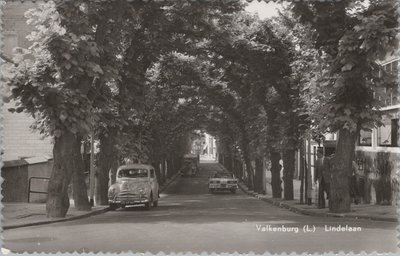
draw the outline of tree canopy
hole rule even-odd
[[[280,180],[278,162],[282,155],[284,162],[285,199],[293,199],[294,156],[302,138],[307,136],[319,140],[324,132],[347,131],[349,140],[353,140],[360,129],[369,128],[379,120],[379,106],[373,96],[374,89],[383,86],[383,79],[377,75],[376,60],[397,47],[398,22],[397,5],[394,1],[370,0],[368,5],[359,0],[335,2],[296,2],[274,19],[261,20],[243,10],[245,5],[242,1],[129,1],[117,0],[64,1],[58,0],[44,3],[27,13],[28,21],[36,27],[29,37],[33,45],[28,49],[18,49],[11,69],[13,77],[6,82],[12,89],[12,96],[19,105],[10,111],[26,111],[35,118],[34,128],[47,135],[55,137],[55,154],[77,150],[82,140],[90,136],[96,137],[100,143],[98,170],[100,204],[107,202],[108,172],[126,159],[158,165],[165,161],[184,155],[190,133],[197,129],[205,130],[218,137],[220,145],[231,158],[240,158],[244,163],[248,185],[252,187],[256,185],[259,168],[253,168],[252,162],[266,156],[271,159],[274,179]],[[65,196],[72,172],[80,164],[71,167],[61,160],[56,165],[50,184],[52,202],[66,203]],[[58,212],[48,203],[48,215],[62,216],[66,211]],[[280,184],[274,188],[274,196],[280,197]],[[338,156],[343,157],[341,151],[352,150],[339,148]],[[76,157],[74,163],[80,163]]]

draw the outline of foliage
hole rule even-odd
[[[385,82],[378,74],[376,61],[383,58],[386,54],[396,49],[398,43],[396,37],[399,31],[398,24],[398,4],[394,1],[371,1],[367,4],[360,1],[346,1],[339,3],[303,3],[293,4],[293,12],[299,16],[300,20],[315,30],[315,48],[319,50],[318,63],[322,64],[319,70],[314,71],[317,86],[311,90],[315,93],[318,107],[312,110],[315,119],[323,130],[338,131],[341,127],[353,131],[361,128],[371,128],[379,118],[379,103],[373,95],[377,88],[384,86]]]

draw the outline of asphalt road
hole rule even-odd
[[[208,252],[235,252],[244,253],[249,252],[262,253],[267,251],[273,253],[307,252],[311,253],[333,251],[356,252],[398,252],[396,234],[396,223],[336,218],[323,218],[300,215],[274,206],[246,195],[240,191],[236,194],[225,193],[209,194],[206,183],[211,172],[219,167],[215,164],[204,163],[197,178],[177,178],[161,196],[158,208],[147,211],[140,207],[131,207],[79,220],[3,231],[3,247],[15,252],[122,252],[186,252],[190,251],[195,253]],[[325,232],[325,226],[330,227],[345,226],[360,227],[362,231],[352,232]],[[275,227],[292,229],[291,233],[268,229]],[[310,232],[303,232],[308,225]]]

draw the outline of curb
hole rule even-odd
[[[166,180],[166,181],[159,190],[160,193],[164,191],[175,179],[181,175],[181,170],[183,169],[180,169],[177,173],[173,175],[170,179]]]
[[[10,225],[5,225],[1,228],[4,230],[14,229],[19,228],[25,227],[42,225],[55,223],[62,222],[70,221],[84,218],[101,214],[106,212],[109,211],[109,207],[105,207],[107,208],[100,209],[76,216],[68,217],[61,219],[50,220],[40,221],[29,223]],[[160,189],[160,192],[164,191],[181,173],[180,169],[176,174],[169,179]]]
[[[242,182],[239,182],[238,185],[241,190],[246,194],[254,197],[258,199],[271,204],[278,207],[290,210],[291,211],[300,214],[312,216],[327,217],[345,218],[358,219],[362,219],[378,221],[395,222],[399,221],[397,217],[383,217],[377,216],[355,215],[351,215],[335,213],[325,213],[315,212],[311,210],[299,208],[281,201],[276,200],[271,198],[266,198],[262,197],[258,194],[256,192],[247,190]],[[223,165],[219,164],[222,169],[226,169]]]
[[[68,217],[61,219],[51,220],[41,221],[29,223],[22,224],[8,225],[3,226],[2,229],[5,230],[18,228],[25,227],[41,225],[50,224],[54,223],[63,222],[80,219],[96,215],[104,213],[110,210],[109,209],[108,207],[105,208],[89,212],[88,213],[76,216]]]
[[[311,210],[303,209],[271,198],[264,198],[262,197],[258,194],[252,191],[251,192],[245,188],[244,189],[244,185],[240,182],[238,184],[240,188],[245,194],[258,198],[258,199],[271,204],[275,206],[277,206],[281,208],[287,209],[293,212],[305,215],[313,216],[326,217],[346,218],[359,219],[364,219],[378,221],[394,222],[398,222],[398,218],[388,217],[373,216],[357,215],[352,215],[332,213],[325,213],[315,212]]]

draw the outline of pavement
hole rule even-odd
[[[294,180],[294,200],[287,200],[272,198],[272,192],[266,195],[257,193],[251,190],[242,182],[239,183],[240,188],[247,194],[279,207],[288,209],[294,212],[306,215],[326,217],[342,217],[360,219],[365,219],[381,221],[398,222],[397,208],[396,205],[386,205],[364,204],[351,204],[351,212],[347,213],[330,213],[328,207],[323,209],[318,209],[316,199],[316,188],[313,186],[312,197],[312,205],[300,204],[300,180]],[[267,189],[267,191],[273,191],[269,182]],[[220,163],[218,168],[225,169]]]
[[[101,205],[92,207],[91,211],[80,211],[74,208],[74,202],[72,199],[70,202],[70,207],[65,218],[46,218],[46,203],[1,203],[3,204],[1,225],[3,230],[32,226],[49,224],[53,223],[69,221],[88,217],[107,212],[109,210],[108,205],[102,206]],[[166,181],[160,188],[160,192],[166,189],[180,174],[179,172]]]
[[[397,223],[393,222],[348,218],[331,218],[299,214],[267,203],[238,190],[236,194],[221,192],[212,194],[208,192],[208,177],[220,167],[215,163],[201,163],[199,174],[195,177],[176,177],[160,195],[159,205],[148,210],[141,206],[128,207],[85,218],[62,222],[4,230],[2,234],[4,248],[16,253],[45,252],[49,253],[62,252],[110,252],[115,253],[124,252],[149,253],[156,254],[161,251],[167,254],[180,252],[207,253],[263,253],[320,253],[332,251],[334,253],[341,251],[345,253],[375,252],[382,253],[399,253],[396,227]],[[346,227],[358,229],[351,231]]]
[[[315,197],[312,205],[300,204],[299,199],[299,192],[300,182],[294,179],[295,200],[273,199],[271,194],[258,194],[248,189],[244,183],[240,183],[239,185],[243,192],[258,199],[272,204],[279,207],[287,209],[294,212],[306,215],[326,217],[342,217],[360,219],[364,219],[394,222],[398,222],[397,210],[396,206],[388,205],[376,205],[364,204],[352,205],[352,209],[350,213],[338,214],[329,212],[327,208],[323,209],[318,209],[315,204]],[[2,214],[3,216],[2,223],[3,230],[15,228],[53,223],[67,221],[97,215],[108,211],[108,206],[94,206],[91,211],[78,211],[73,206],[73,201],[71,201],[71,206],[65,218],[46,218],[45,204],[33,203],[3,203],[3,207]],[[180,174],[180,171],[176,175],[166,181],[160,189],[160,192],[164,191]],[[217,168],[225,168],[219,163]],[[314,198],[315,191],[311,194]],[[210,160],[204,162],[213,163]]]
[[[46,205],[42,203],[3,203],[2,216],[3,214],[2,225],[3,230],[22,227],[40,225],[66,221],[78,219],[87,217],[103,213],[108,211],[108,206],[94,206],[91,211],[79,211],[74,208],[72,200],[71,205],[65,218],[46,218]]]

